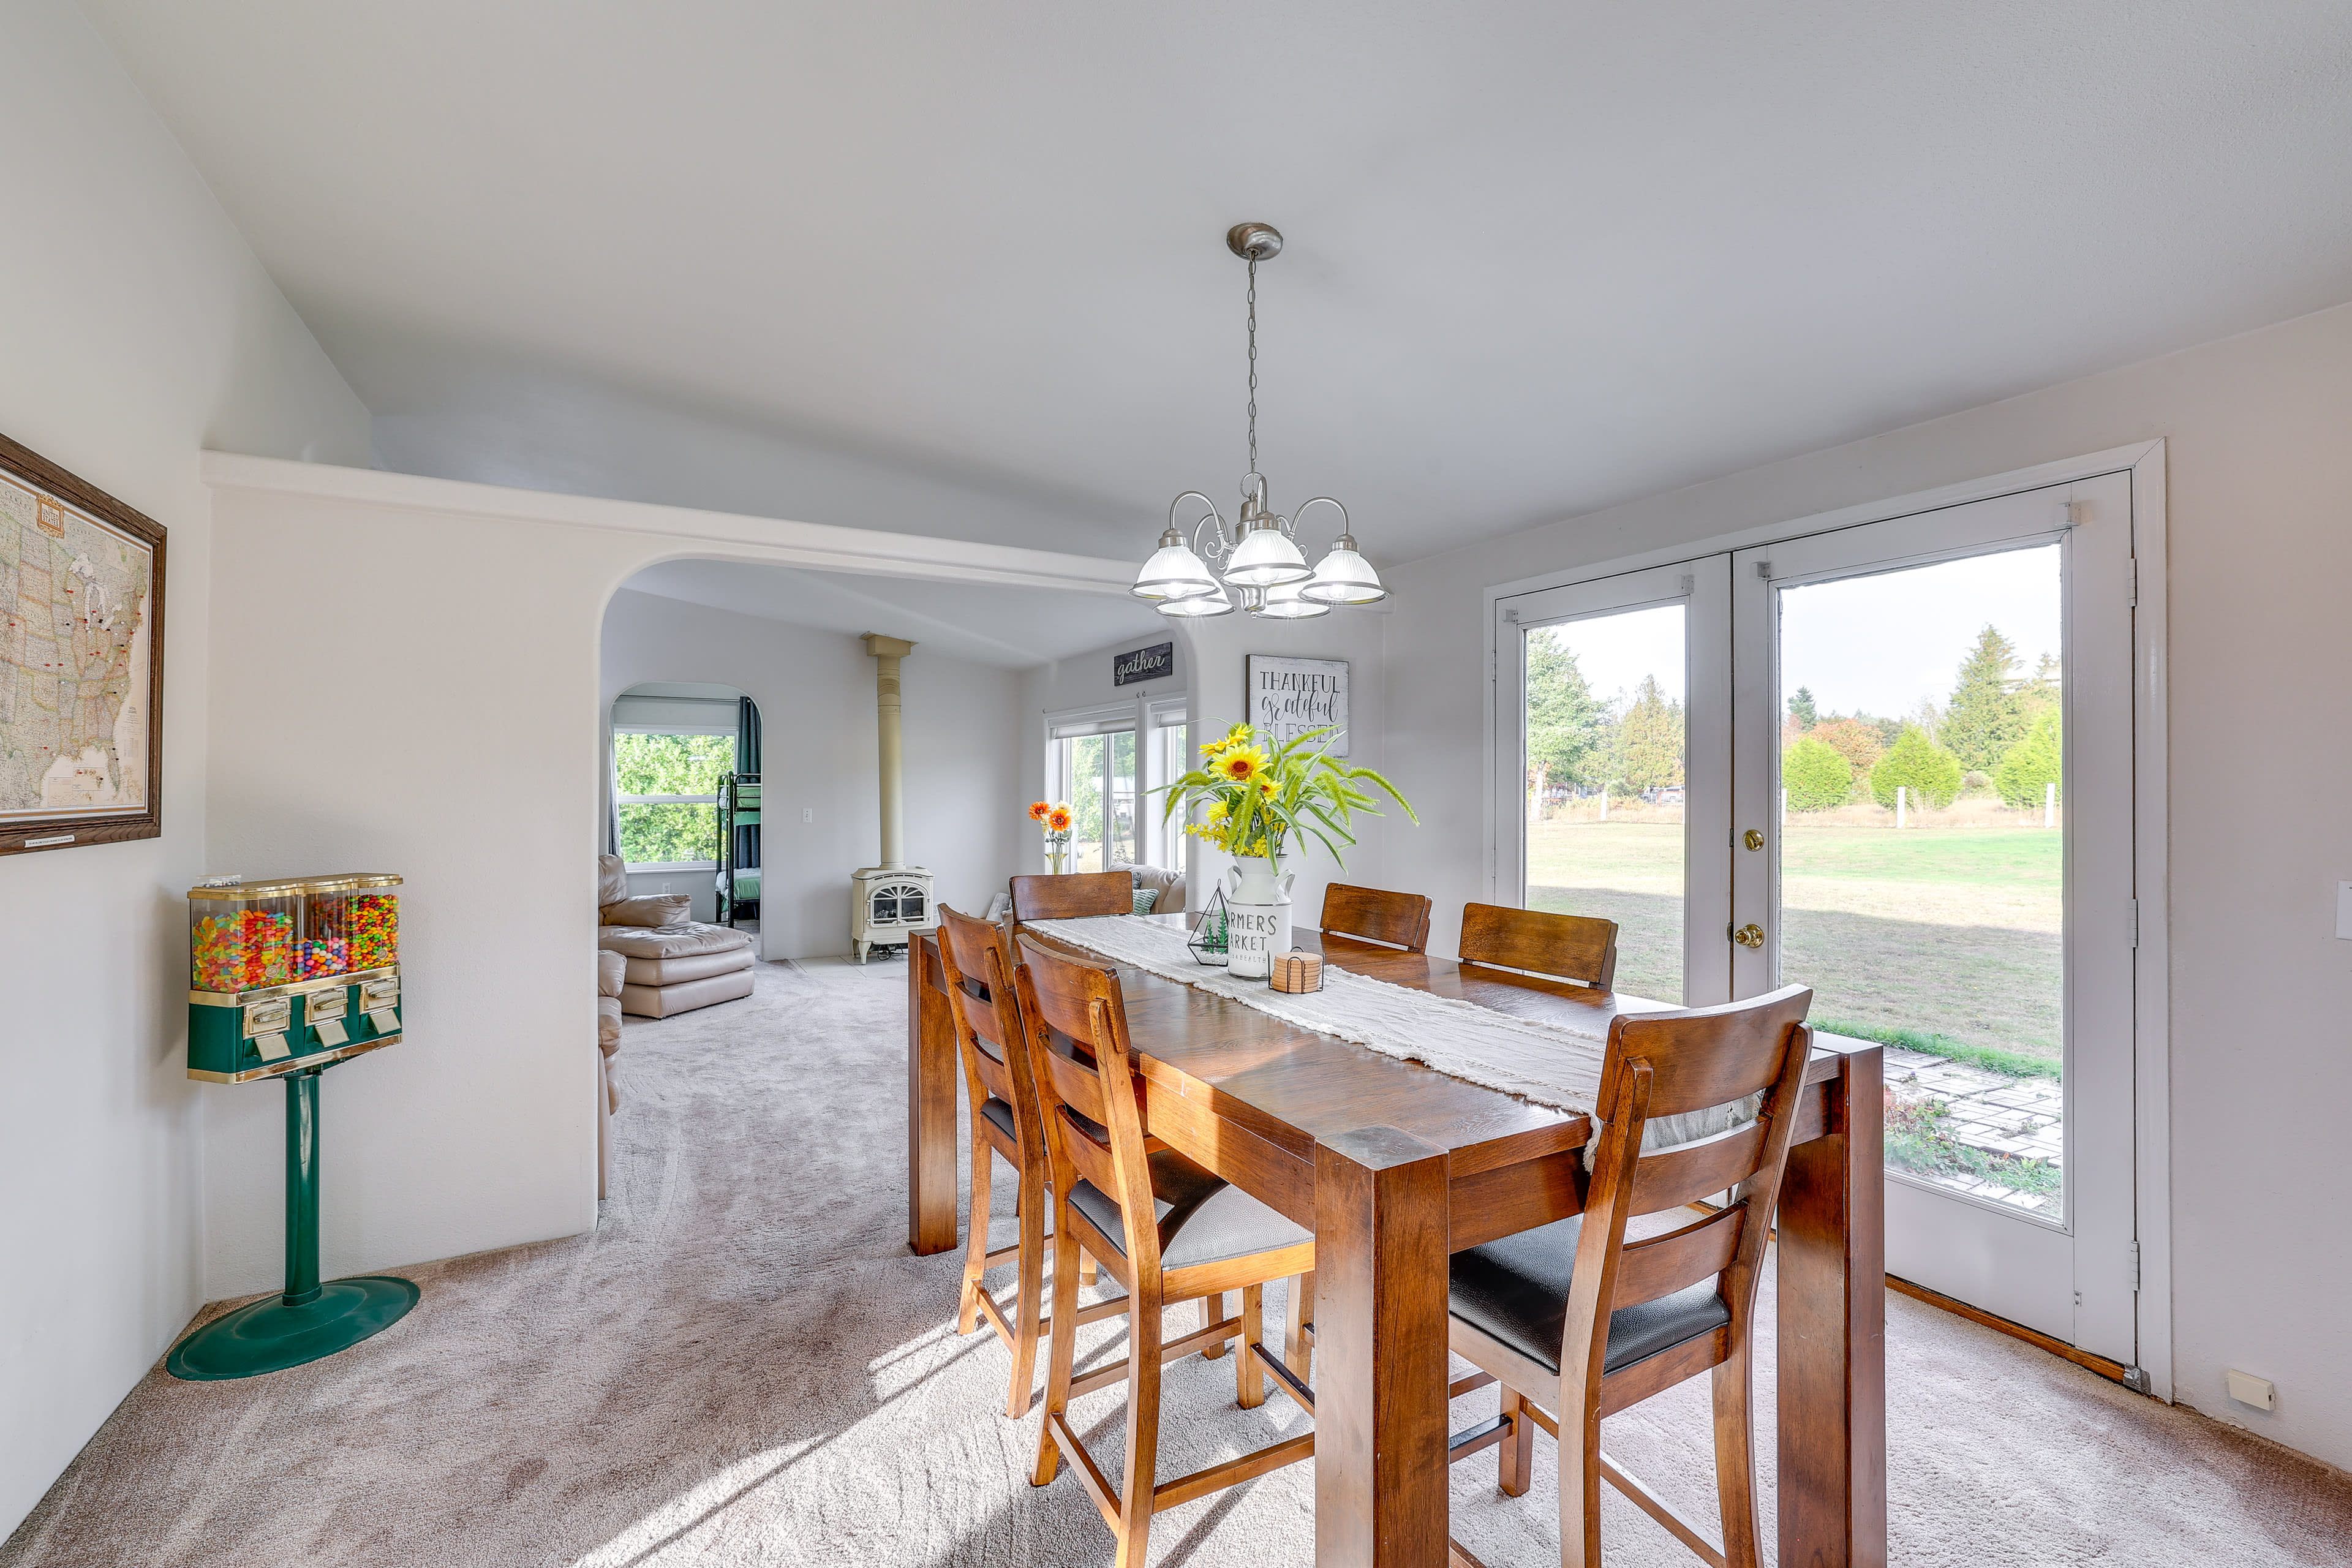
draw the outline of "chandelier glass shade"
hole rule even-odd
[[[1329,497],[1315,497],[1287,518],[1271,510],[1265,478],[1257,470],[1255,275],[1258,263],[1279,253],[1283,241],[1279,232],[1262,223],[1235,225],[1226,235],[1227,247],[1248,263],[1248,472],[1240,483],[1243,500],[1236,524],[1231,526],[1211,500],[1197,490],[1177,496],[1157,550],[1140,569],[1129,591],[1171,618],[1197,618],[1229,614],[1239,608],[1267,619],[1300,619],[1327,614],[1331,607],[1370,605],[1388,596],[1378,574],[1358,548],[1344,506]],[[1299,542],[1297,520],[1318,503],[1340,511],[1340,531],[1320,562],[1311,567]],[[1206,508],[1187,534],[1175,519],[1186,499],[1199,500]]]

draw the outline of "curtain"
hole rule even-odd
[[[761,773],[761,728],[758,706],[748,697],[739,697],[736,752],[737,772],[757,776]],[[756,825],[737,826],[734,857],[737,866],[746,868],[761,867],[761,827]],[[763,788],[761,805],[763,812],[765,804]]]

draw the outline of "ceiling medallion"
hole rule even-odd
[[[1278,231],[1263,223],[1242,223],[1227,232],[1226,246],[1248,264],[1248,471],[1240,482],[1242,502],[1237,524],[1231,529],[1206,494],[1185,491],[1171,503],[1169,526],[1129,591],[1170,617],[1185,618],[1221,616],[1240,608],[1265,618],[1291,619],[1323,616],[1333,606],[1369,605],[1388,595],[1350,532],[1345,507],[1329,497],[1316,496],[1287,518],[1271,511],[1265,476],[1258,469],[1256,419],[1255,275],[1258,264],[1279,254],[1284,240]],[[1310,568],[1297,542],[1296,520],[1318,504],[1332,506],[1341,513],[1339,531],[1320,563]],[[1176,522],[1177,511],[1186,499],[1199,499],[1208,509],[1187,534]],[[1213,576],[1209,562],[1218,563],[1219,574]]]

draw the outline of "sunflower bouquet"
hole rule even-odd
[[[1233,725],[1223,737],[1202,746],[1203,764],[1166,785],[1165,818],[1202,807],[1200,820],[1189,822],[1185,830],[1237,858],[1262,857],[1276,865],[1295,837],[1311,837],[1344,867],[1343,847],[1358,842],[1349,830],[1355,814],[1383,816],[1367,784],[1384,794],[1418,825],[1412,806],[1391,784],[1371,768],[1355,767],[1327,754],[1335,730],[1317,729],[1279,745],[1245,723]]]
[[[1063,873],[1073,826],[1072,807],[1066,803],[1055,803],[1040,800],[1031,804],[1027,810],[1030,819],[1040,824],[1044,830],[1044,841],[1052,861],[1053,874],[1059,876]]]

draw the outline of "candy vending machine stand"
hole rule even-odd
[[[184,1337],[165,1360],[170,1374],[193,1381],[236,1379],[283,1370],[333,1355],[397,1322],[421,1298],[414,1282],[393,1276],[358,1276],[321,1283],[320,1277],[320,1079],[331,1067],[400,1041],[402,997],[397,956],[397,876],[363,873],[249,884],[226,880],[191,889],[192,969],[189,1074],[202,1080],[231,1084],[280,1077],[286,1093],[285,1268],[283,1291],[215,1319]]]

